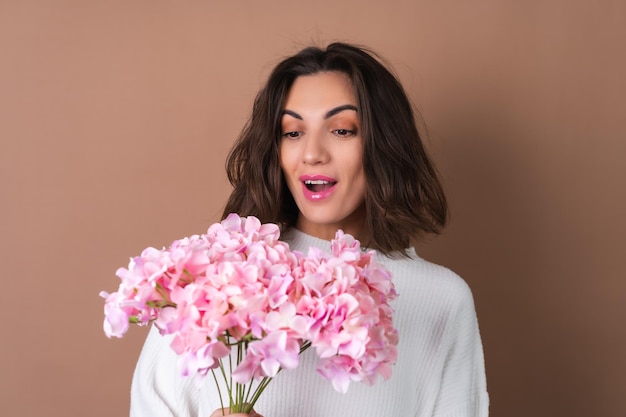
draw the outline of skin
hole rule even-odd
[[[229,414],[229,409],[225,409],[224,414],[220,408],[212,413],[210,417],[222,417],[226,415],[226,416],[233,417],[264,417],[253,410],[250,414],[241,413]]]
[[[289,189],[299,209],[299,215],[296,226],[302,232],[328,240],[333,239],[338,228],[366,242],[368,233],[364,226],[364,201],[366,182],[362,164],[363,148],[357,102],[351,82],[345,74],[338,72],[321,72],[311,75],[298,77],[293,84],[287,98],[281,121],[280,163]],[[307,193],[303,184],[303,178],[330,179],[330,184],[319,185]]]

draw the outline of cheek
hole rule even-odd
[[[285,161],[285,156],[284,146],[281,144],[278,149],[278,157],[279,165],[284,174],[286,166]]]
[[[361,146],[358,146],[347,154],[351,156],[344,161],[345,166],[350,168],[352,172],[353,178],[357,181],[365,183],[365,175],[363,165],[363,151]]]
[[[284,178],[288,185],[291,183],[292,179],[291,167],[289,153],[284,151],[282,146],[279,151],[279,165],[282,172]]]
[[[279,163],[281,168],[286,175],[288,175],[290,171],[294,169],[294,166],[297,162],[296,154],[295,150],[293,146],[279,146]]]

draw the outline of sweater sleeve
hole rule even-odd
[[[169,338],[161,335],[154,325],[150,330],[139,357],[134,373],[131,386],[130,417],[185,417],[198,415],[196,398],[183,398],[198,390],[184,390],[182,378],[177,368],[177,356],[169,345]]]
[[[449,326],[449,346],[443,370],[441,384],[433,417],[484,417],[488,416],[489,401],[487,391],[483,351],[474,304],[471,292],[467,285],[463,281],[459,288],[457,309]]]

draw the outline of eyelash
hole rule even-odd
[[[351,137],[355,135],[356,133],[356,131],[355,130],[347,129],[335,129],[331,131],[334,135],[344,138],[342,137]]]
[[[331,130],[331,133],[341,138],[351,137],[356,135],[356,130],[346,129],[340,128],[342,129],[335,129]],[[281,137],[289,139],[295,139],[299,138],[303,133],[299,131],[289,131],[281,133]]]
[[[296,139],[300,137],[302,133],[303,132],[295,131],[289,131],[281,134],[281,137],[289,139]]]

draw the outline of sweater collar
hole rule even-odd
[[[288,243],[291,249],[299,251],[306,254],[311,246],[314,246],[326,251],[330,251],[330,241],[307,234],[293,227],[288,229],[281,234],[281,240],[282,240]],[[406,248],[406,250],[410,258],[414,258],[417,257],[414,247]],[[388,259],[388,257],[379,252],[377,256],[383,259]]]

